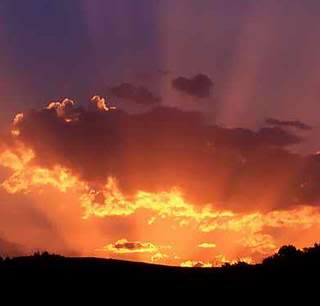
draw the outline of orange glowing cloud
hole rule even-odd
[[[265,228],[284,229],[308,229],[320,224],[320,211],[317,207],[303,206],[291,210],[275,211],[267,213],[256,213],[244,214],[227,211],[214,210],[211,204],[200,209],[185,200],[180,190],[174,189],[168,192],[153,193],[138,191],[134,197],[127,198],[119,188],[115,179],[110,178],[105,186],[98,191],[76,177],[68,170],[58,165],[51,169],[39,167],[32,164],[34,153],[29,149],[18,147],[16,151],[5,150],[0,155],[0,165],[10,169],[14,172],[0,185],[9,193],[29,192],[49,186],[63,193],[71,189],[76,190],[79,196],[79,201],[84,209],[83,218],[88,219],[93,217],[100,218],[127,217],[138,215],[143,211],[150,212],[149,216],[145,221],[145,226],[149,225],[154,226],[159,222],[166,219],[178,225],[181,230],[189,228],[200,233],[232,232],[239,234],[241,238],[236,242],[241,246],[250,250],[250,252],[266,255],[272,254],[280,245],[273,236],[264,232]],[[151,261],[168,260],[168,254],[163,254],[158,247],[151,243],[131,242],[122,238],[115,243],[108,245],[102,249],[112,254],[153,253]],[[202,249],[214,249],[218,247],[216,243],[203,242],[197,245]],[[194,262],[187,262],[183,265],[195,266]],[[216,258],[217,262],[233,262],[224,260]],[[97,197],[101,200],[96,202]]]
[[[22,113],[18,113],[15,117],[13,121],[12,129],[11,132],[13,136],[19,136],[20,134],[20,130],[19,130],[18,126],[22,121],[24,117],[24,114]]]
[[[136,213],[140,210],[149,210],[153,212],[152,221],[148,224],[154,224],[158,218],[163,219],[168,218],[174,220],[181,227],[191,227],[195,228],[201,232],[207,233],[219,231],[234,232],[241,234],[241,238],[239,242],[253,251],[262,254],[270,254],[275,251],[278,247],[274,239],[271,235],[262,233],[265,228],[308,228],[320,224],[320,210],[314,207],[304,206],[295,209],[279,211],[274,211],[265,214],[261,213],[243,214],[236,213],[229,211],[220,211],[212,209],[212,206],[207,206],[200,210],[195,208],[195,206],[185,201],[181,193],[176,190],[170,192],[154,193],[138,192],[134,198],[129,200],[120,192],[115,182],[111,178],[102,193],[105,198],[104,204],[91,202],[94,198],[94,194],[90,193],[82,196],[82,204],[86,211],[85,217],[87,218],[91,215],[98,217],[124,216],[128,216]],[[215,248],[215,244],[203,243],[198,246],[201,248]]]
[[[75,187],[78,182],[76,178],[72,176],[68,170],[61,167],[57,166],[52,169],[41,168],[41,167],[29,165],[29,163],[34,157],[34,153],[30,150],[18,147],[17,154],[7,150],[0,154],[0,165],[14,171],[12,175],[4,181],[1,185],[8,193],[27,192],[33,187],[39,187],[47,185],[57,188],[60,192],[65,192],[69,189]]]
[[[57,112],[57,116],[61,118],[65,118],[67,113],[68,108],[72,108],[75,104],[76,103],[72,100],[69,99],[65,99],[61,102],[50,102],[47,107],[48,110],[54,110]]]
[[[106,99],[103,98],[99,96],[93,96],[91,100],[92,103],[96,106],[98,110],[103,111],[107,111],[114,110],[117,108],[113,106],[108,106],[107,103]]]
[[[205,242],[206,243],[202,243],[198,245],[199,248],[210,249],[216,248],[216,244],[212,243],[209,243]]]

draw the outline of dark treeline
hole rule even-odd
[[[32,276],[68,278],[72,279],[78,277],[91,277],[102,276],[114,280],[190,280],[213,281],[246,280],[245,281],[285,280],[298,281],[315,278],[319,275],[320,269],[320,244],[316,244],[312,247],[301,250],[297,249],[293,246],[282,246],[277,253],[265,259],[259,264],[252,265],[241,262],[231,265],[226,263],[223,267],[207,268],[186,268],[174,267],[107,259],[66,257],[50,254],[46,252],[42,253],[36,253],[32,256],[0,259],[0,275],[5,276]]]

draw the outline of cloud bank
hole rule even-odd
[[[28,112],[14,122],[13,130],[17,139],[35,152],[35,163],[51,168],[61,165],[88,182],[96,184],[103,183],[110,177],[116,177],[121,187],[128,195],[140,190],[153,192],[167,190],[174,186],[182,189],[188,198],[196,203],[216,203],[225,207],[243,210],[259,207],[263,209],[282,208],[307,203],[316,205],[320,195],[318,189],[320,159],[318,155],[303,156],[289,151],[290,146],[300,143],[303,139],[281,126],[264,127],[256,131],[238,128],[229,128],[208,124],[200,113],[182,111],[175,108],[160,106],[143,113],[132,114],[110,107],[104,99],[95,97],[86,108],[66,99],[59,104],[50,104],[45,108]]]
[[[51,103],[40,109],[18,114],[14,119],[10,137],[4,137],[1,144],[0,165],[8,171],[1,185],[2,189],[14,196],[18,194],[31,195],[49,218],[62,223],[64,230],[62,237],[67,251],[74,249],[83,255],[95,249],[101,255],[122,256],[126,255],[143,260],[196,266],[230,262],[236,258],[244,258],[248,261],[256,260],[275,251],[283,237],[290,238],[296,230],[316,232],[319,226],[319,176],[320,159],[318,155],[301,155],[290,151],[291,146],[300,143],[303,139],[285,126],[266,126],[256,130],[225,127],[208,123],[200,112],[178,110],[172,107],[158,106],[141,113],[133,114],[118,109],[99,96],[95,96],[86,106],[67,99]],[[44,196],[54,191],[64,196],[63,202],[49,200],[46,206]],[[90,234],[90,239],[73,240],[74,230],[80,238]],[[110,223],[108,230],[112,235],[107,239],[103,230]],[[174,246],[170,238],[180,240],[179,246]],[[64,215],[67,203],[71,220]],[[120,239],[123,233],[128,234],[128,240]],[[162,251],[162,245],[170,246],[170,250]],[[189,234],[191,241],[182,238]],[[107,245],[105,241],[117,241]],[[212,261],[206,261],[210,255]]]

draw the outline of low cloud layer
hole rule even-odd
[[[312,127],[302,122],[297,120],[295,121],[288,121],[280,120],[273,118],[268,118],[266,121],[267,124],[272,126],[285,127],[290,127],[302,130],[311,130],[312,128]]]

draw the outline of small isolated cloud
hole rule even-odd
[[[180,92],[194,97],[201,98],[205,98],[210,96],[214,85],[212,80],[206,75],[202,74],[198,74],[192,78],[180,77],[176,78],[172,81],[172,85],[174,89]]]
[[[267,119],[266,120],[266,124],[273,126],[284,127],[291,127],[296,128],[302,130],[311,130],[312,128],[312,127],[302,122],[297,120],[295,121],[286,121],[280,120],[273,118],[269,118]]]
[[[115,97],[130,101],[138,104],[147,106],[148,105],[158,104],[161,103],[161,98],[157,96],[148,89],[147,87],[143,86],[136,86],[130,83],[123,83],[119,85],[111,88],[111,95]]]
[[[202,243],[198,245],[199,248],[210,249],[216,248],[216,244],[212,243],[209,243],[205,242],[206,243]]]
[[[149,242],[128,241],[127,239],[121,239],[117,241],[117,242],[109,244],[103,249],[112,253],[117,254],[123,254],[142,253],[158,253],[158,247],[153,244]]]

